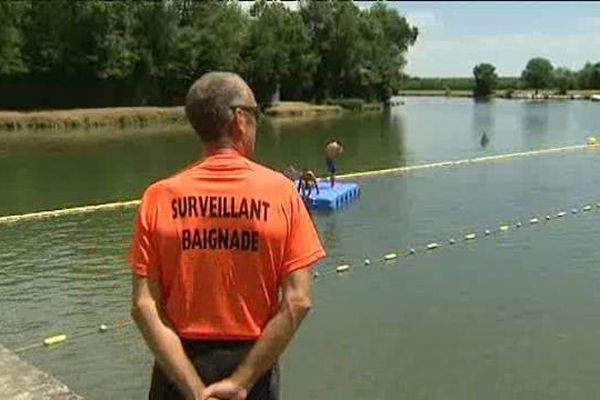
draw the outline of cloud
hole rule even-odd
[[[518,76],[529,59],[537,56],[546,57],[556,66],[565,66],[572,69],[580,69],[586,61],[590,59],[590,49],[600,48],[600,35],[590,35],[581,33],[573,34],[546,34],[538,32],[529,34],[501,34],[480,36],[470,35],[465,35],[446,38],[420,38],[415,46],[409,50],[407,72],[412,75],[423,76],[470,76],[473,67],[477,64],[483,62],[489,62],[495,65],[500,76]]]
[[[410,12],[406,14],[406,18],[410,24],[416,26],[421,31],[429,31],[433,29],[439,28],[443,28],[444,24],[442,20],[437,16],[435,12],[424,11],[422,12]]]

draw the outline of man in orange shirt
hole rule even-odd
[[[232,73],[215,72],[206,74],[192,85],[186,98],[186,115],[203,143],[205,156],[202,160],[173,176],[153,184],[145,192],[137,215],[130,253],[130,263],[133,274],[132,316],[156,359],[150,391],[149,399],[255,399],[266,400],[278,398],[278,375],[277,360],[289,343],[311,306],[310,284],[311,278],[310,268],[325,255],[312,221],[292,182],[282,175],[252,161],[259,113],[253,93],[240,77]]]

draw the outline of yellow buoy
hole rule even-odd
[[[504,225],[500,226],[500,231],[508,231],[509,227],[508,225]]]
[[[597,140],[594,136],[591,136],[587,138],[587,145],[592,146],[596,146],[598,145],[598,141]]]
[[[350,269],[350,265],[346,265],[341,265],[336,268],[336,272],[340,273],[343,272],[348,271]]]
[[[466,235],[465,236],[465,240],[472,240],[476,238],[476,234],[475,233],[471,233]]]
[[[49,346],[60,343],[66,341],[67,337],[65,334],[60,334],[62,335],[58,335],[54,336],[44,339],[43,343],[45,346]]]
[[[438,247],[438,243],[431,243],[427,245],[427,249],[432,250],[437,248]]]
[[[388,261],[393,260],[397,258],[397,254],[395,253],[389,253],[384,256],[384,260]]]

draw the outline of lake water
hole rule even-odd
[[[285,399],[586,399],[600,397],[597,377],[600,373],[600,268],[599,207],[583,213],[582,206],[600,202],[599,153],[591,149],[503,161],[356,179],[362,190],[360,201],[338,212],[315,215],[315,221],[329,257],[317,267],[322,274],[348,263],[354,267],[349,274],[326,276],[315,281],[313,311],[282,361]],[[340,137],[347,150],[338,165],[340,173],[585,143],[590,132],[600,132],[599,104],[584,102],[549,102],[501,101],[478,104],[466,99],[408,98],[406,104],[390,112],[291,122],[271,121],[259,133],[257,160],[280,169],[291,163],[324,172],[323,146],[330,137]],[[59,333],[74,334],[129,320],[130,281],[125,261],[134,210],[109,211],[0,226],[0,342],[12,350]],[[187,127],[124,132],[4,134],[0,139],[1,215],[138,198],[144,187],[195,160],[201,150]],[[73,339],[58,347],[28,350],[22,357],[53,374],[88,399],[146,398],[152,359],[135,327],[129,326]],[[393,263],[362,266],[362,261],[413,248],[419,252]],[[463,243],[459,240],[470,231],[496,230],[501,224],[511,224],[509,231]],[[431,241],[443,246],[433,252],[420,251]],[[568,213],[562,219],[543,220],[563,210]],[[484,129],[491,140],[485,148],[480,145]],[[537,216],[541,222],[531,226],[527,220]],[[445,245],[451,236],[461,243]]]

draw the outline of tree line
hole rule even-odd
[[[529,60],[521,74],[520,78],[512,89],[531,89],[536,90],[551,89],[555,89],[558,94],[566,94],[568,90],[581,90],[600,89],[600,62],[595,63],[587,62],[580,71],[573,71],[565,67],[554,68],[550,60],[540,57],[536,57]],[[486,63],[482,63],[474,67],[473,72],[474,76],[473,89],[474,97],[487,97],[493,94],[494,90],[498,89],[498,77],[492,64]]]
[[[409,91],[413,90],[462,91],[473,91],[476,98],[490,96],[494,90],[502,90],[507,91],[523,89],[544,90],[554,90],[559,94],[566,94],[568,90],[589,90],[600,89],[600,62],[595,63],[587,62],[581,70],[574,71],[564,67],[554,67],[550,61],[544,58],[537,57],[530,59],[519,77],[498,77],[494,64],[482,63],[475,66],[472,77],[449,77],[445,78],[439,77],[406,77],[401,86],[401,90]]]
[[[298,10],[291,10],[280,2],[256,1],[248,11],[233,1],[162,0],[156,1],[47,0],[43,1],[0,1],[0,93],[0,108],[45,108],[180,104],[191,82],[206,71],[225,70],[237,72],[250,83],[261,103],[268,103],[277,92],[282,99],[320,101],[332,98],[360,98],[371,101],[383,101],[398,91],[404,78],[405,53],[417,40],[418,30],[396,11],[382,3],[377,3],[367,9],[360,9],[350,1],[300,1]]]
[[[475,81],[474,77],[424,77],[408,76],[403,82],[400,90],[407,91],[433,90],[438,91],[472,91],[475,85]],[[516,88],[519,84],[519,78],[515,77],[497,77],[496,90],[504,90]]]

